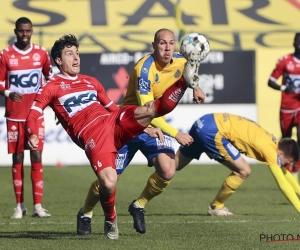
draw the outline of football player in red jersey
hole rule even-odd
[[[43,74],[47,78],[52,77],[52,71],[50,58],[46,50],[42,46],[34,44],[30,42],[33,31],[31,21],[25,17],[21,17],[16,21],[14,30],[17,41],[12,45],[4,49],[0,55],[0,94],[6,97],[5,104],[6,109],[5,116],[7,120],[7,131],[8,153],[12,154],[12,171],[14,190],[16,198],[17,206],[12,217],[18,219],[25,215],[27,211],[24,201],[24,172],[23,168],[24,150],[30,148],[26,147],[27,139],[25,136],[25,121],[36,94],[42,83]],[[42,156],[44,137],[44,118],[42,113],[37,122],[40,142],[39,146],[36,151],[30,150],[32,188],[34,207],[32,217],[51,217],[42,206],[43,185]]]
[[[55,42],[52,48],[51,53],[52,58],[59,69],[60,73],[49,80],[38,92],[32,106],[26,122],[28,130],[29,144],[32,149],[37,149],[39,146],[38,129],[36,125],[37,120],[45,108],[49,105],[55,113],[57,118],[69,135],[75,144],[84,150],[99,181],[101,190],[99,196],[101,205],[105,215],[104,232],[109,239],[118,239],[119,233],[117,225],[117,219],[115,205],[117,175],[115,162],[118,150],[129,140],[135,137],[147,128],[153,118],[162,116],[173,110],[179,102],[187,87],[193,85],[192,83],[195,79],[193,74],[199,66],[200,62],[200,55],[194,55],[187,63],[184,72],[185,79],[182,77],[167,89],[162,96],[154,101],[149,101],[142,106],[128,105],[120,108],[109,99],[104,88],[98,80],[90,76],[79,74],[80,70],[80,59],[78,49],[79,45],[75,36],[71,35],[65,35]]]
[[[268,82],[268,86],[276,90],[280,90],[282,92],[282,96],[280,110],[280,126],[283,139],[284,138],[290,138],[292,135],[292,130],[295,126],[297,130],[297,142],[300,147],[300,33],[296,33],[295,35],[293,44],[294,48],[294,53],[286,55],[280,58],[277,63],[275,68],[271,74]],[[300,166],[300,162],[296,162],[290,166],[287,166],[287,168],[293,175],[298,182],[298,173]],[[276,82],[281,75],[282,77],[282,84],[278,85]]]

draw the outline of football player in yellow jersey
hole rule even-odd
[[[250,174],[251,170],[250,166],[241,155],[242,153],[249,157],[266,163],[278,184],[279,187],[298,212],[300,212],[300,202],[297,195],[300,195],[300,187],[290,172],[283,167],[299,160],[299,150],[297,142],[289,138],[284,138],[278,142],[276,137],[261,127],[255,122],[243,117],[226,113],[215,113],[202,116],[192,125],[189,133],[195,141],[188,147],[180,147],[176,153],[176,169],[180,170],[189,164],[192,159],[199,159],[202,153],[206,153],[211,158],[219,162],[231,170],[232,172],[225,180],[220,190],[208,208],[208,215],[215,216],[231,216],[235,215],[224,206],[225,201],[233,194]]]
[[[116,160],[116,165],[118,178],[131,161],[137,151],[140,150],[148,160],[148,166],[154,166],[156,171],[150,176],[146,185],[139,197],[130,204],[129,211],[133,217],[135,230],[142,234],[146,232],[146,226],[144,218],[144,207],[150,200],[164,191],[171,181],[176,171],[175,160],[175,153],[171,137],[175,138],[180,145],[187,146],[193,142],[193,138],[189,134],[181,132],[167,123],[164,118],[156,118],[152,120],[151,125],[161,129],[164,134],[164,138],[163,142],[146,133],[142,133],[137,137],[131,140],[118,151],[118,156]],[[155,33],[152,45],[154,52],[145,56],[137,62],[132,71],[129,80],[127,92],[121,106],[130,105],[144,105],[145,103],[158,98],[165,92],[167,88],[174,84],[182,75],[186,60],[182,55],[174,53],[176,44],[174,33],[167,29],[160,29]],[[91,234],[90,223],[94,206],[100,201],[97,196],[99,185],[96,180],[91,186],[84,205],[77,215],[77,233],[81,235]],[[193,89],[194,99],[197,104],[202,104],[206,96],[198,86]],[[153,135],[156,136],[154,131]]]

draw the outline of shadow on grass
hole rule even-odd
[[[33,231],[13,232],[9,232],[1,231],[0,238],[1,239],[18,239],[22,238],[26,239],[43,240],[56,240],[62,238],[60,237],[66,238],[66,237],[74,239],[83,240],[89,240],[89,236],[82,236],[75,234],[77,233],[65,232],[59,232],[55,231],[51,232],[47,231],[48,232],[42,231]]]

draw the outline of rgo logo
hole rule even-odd
[[[86,107],[95,102],[97,102],[97,92],[95,91],[91,91],[87,92],[82,92],[82,94],[76,93],[80,95],[68,97],[67,99],[63,101],[63,105],[65,109],[69,114],[70,112],[70,116],[73,116],[77,111],[81,110]],[[66,96],[63,97],[66,98]]]
[[[17,92],[22,93],[36,93],[40,86],[40,80],[41,74],[40,70],[34,70],[28,73],[22,72],[18,72],[18,74],[13,74],[9,75],[9,79],[10,89]]]

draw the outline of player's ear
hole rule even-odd
[[[59,65],[63,64],[62,63],[61,59],[58,57],[55,59],[55,62]]]

